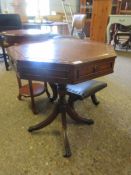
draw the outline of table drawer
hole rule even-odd
[[[113,68],[113,62],[106,62],[102,63],[98,63],[94,65],[94,73],[107,71],[108,70]]]
[[[114,62],[114,60],[110,60],[112,61],[108,61],[98,62],[94,64],[91,64],[87,66],[88,65],[83,65],[82,68],[77,69],[76,72],[76,81],[82,81],[94,78],[98,78],[97,77],[105,75],[113,72]]]

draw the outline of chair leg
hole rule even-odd
[[[97,99],[95,94],[91,95],[91,98],[94,105],[98,105],[100,103]]]
[[[9,65],[7,61],[7,57],[9,56],[5,53],[5,48],[2,47],[3,56],[5,64],[6,71],[10,70],[9,69]]]
[[[20,89],[22,86],[21,79],[16,75],[17,80],[19,89],[19,93],[17,97],[19,100],[22,100],[22,95],[20,93]]]
[[[74,108],[74,103],[77,99],[78,100],[77,96],[76,96],[70,94],[68,100],[68,104],[72,107],[70,108]]]
[[[20,93],[19,93],[17,97],[19,99],[17,100],[22,100],[22,97]]]
[[[73,109],[74,107],[74,102],[78,100],[80,100],[76,95],[72,95],[70,94],[69,96],[68,103]],[[100,103],[97,99],[95,94],[92,94],[91,97],[92,101],[94,105],[98,105]]]

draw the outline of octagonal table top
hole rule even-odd
[[[57,38],[46,41],[45,42],[29,44],[25,44],[14,46],[12,46],[7,49],[8,53],[12,59],[16,64],[17,70],[21,78],[28,79],[53,82],[58,83],[65,83],[63,84],[72,83],[76,83],[106,75],[113,72],[114,65],[116,54],[112,46],[102,43],[100,43],[88,40],[84,40],[76,39],[70,37],[68,38]]]
[[[116,57],[116,54],[112,46],[103,43],[91,41],[92,40],[83,40],[71,38],[57,38],[59,39],[54,39],[39,43],[25,44],[21,45],[13,46],[8,49],[9,54],[16,60],[38,62],[54,63],[71,64],[79,64],[87,62],[91,62],[96,60],[107,59],[112,57]]]

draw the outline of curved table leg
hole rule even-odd
[[[71,156],[71,152],[70,145],[68,140],[67,131],[67,126],[66,115],[66,111],[64,111],[61,115],[62,120],[63,134],[64,142],[64,146],[65,150],[63,151],[65,151],[63,156],[66,157],[70,157]]]
[[[47,119],[36,125],[29,127],[28,131],[30,132],[41,129],[46,126],[48,125],[55,119],[59,112],[58,107],[58,105],[56,105],[52,113],[51,113]]]
[[[67,134],[67,128],[66,113],[68,113],[70,117],[74,120],[78,122],[87,124],[89,125],[94,123],[95,122],[91,119],[87,119],[80,117],[74,109],[72,103],[71,107],[69,101],[67,104],[65,96],[66,94],[66,85],[61,85],[63,84],[59,85],[58,84],[58,89],[59,99],[56,106],[55,107],[51,115],[45,120],[38,124],[34,126],[29,127],[28,131],[30,132],[41,129],[48,125],[56,118],[59,113],[61,113],[62,125],[63,130],[64,144],[64,157],[70,157],[71,155],[71,151],[69,142]]]
[[[80,116],[79,115],[75,110],[68,105],[67,108],[67,112],[70,117],[77,122],[82,123],[88,124],[89,125],[94,124],[94,121],[91,119],[87,119]]]
[[[53,93],[52,97],[50,97],[50,101],[52,102],[56,100],[58,96],[57,85],[54,83],[49,83],[49,84],[51,88]]]

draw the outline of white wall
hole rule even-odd
[[[11,4],[13,0],[1,0],[1,9],[3,14],[5,11],[9,11],[7,12],[12,13],[14,12],[13,9],[13,8]]]
[[[62,0],[50,0],[50,10],[53,11],[59,12],[63,12],[62,3],[61,4]],[[66,0],[67,3],[70,3],[72,9],[74,13],[78,13],[79,11],[79,1],[81,0]]]
[[[63,0],[49,0],[50,2],[50,10],[53,11],[59,12],[63,12],[63,10],[61,2]],[[5,10],[8,10],[9,13],[13,13],[13,9],[11,4],[13,0],[0,0],[1,2],[1,6],[3,14]],[[78,13],[79,11],[79,1],[81,0],[66,0],[67,3],[70,3],[71,7],[73,11],[73,13]]]

